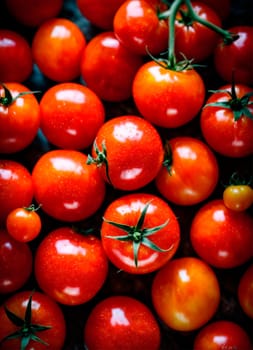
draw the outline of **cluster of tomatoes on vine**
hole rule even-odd
[[[230,1],[203,0],[199,1],[119,0],[101,1],[76,0],[77,10],[100,30],[89,40],[75,22],[59,16],[63,4],[62,0],[38,1],[5,0],[6,7],[18,23],[35,30],[30,42],[14,30],[0,29],[0,249],[0,294],[11,295],[0,308],[0,349],[62,349],[66,338],[66,322],[59,304],[71,306],[81,305],[90,301],[100,292],[107,278],[110,266],[132,275],[154,274],[151,286],[152,309],[137,299],[123,295],[109,296],[96,305],[89,316],[83,330],[84,343],[89,350],[138,349],[159,350],[161,343],[160,321],[170,329],[180,332],[198,331],[193,350],[206,350],[207,343],[217,345],[214,335],[224,335],[220,349],[251,350],[250,336],[239,324],[225,320],[213,320],[221,300],[219,281],[214,270],[247,266],[238,286],[238,301],[247,318],[253,319],[252,263],[253,245],[251,208],[253,201],[252,181],[234,172],[218,200],[212,197],[219,183],[221,170],[218,157],[231,161],[250,160],[253,152],[253,72],[252,68],[253,26],[243,25],[223,29],[222,23],[229,15]],[[188,229],[194,256],[177,256],[182,236],[181,219],[174,210],[177,206],[183,208],[198,206]],[[207,91],[205,81],[196,68],[207,61],[212,63],[215,71],[224,84],[217,89]],[[43,139],[44,151],[27,165],[18,159],[38,138]],[[27,83],[36,68],[51,85],[44,91],[31,91]],[[107,115],[106,103],[116,104],[131,101],[131,111],[115,116]],[[179,134],[170,138],[170,132],[180,130],[196,119],[202,137]],[[81,233],[80,226],[102,211],[98,232],[91,230]],[[33,272],[39,291],[21,291]],[[56,228],[48,231],[41,219],[40,211],[56,222]],[[32,252],[29,244],[39,239],[36,251]],[[151,183],[155,191],[145,191]],[[107,198],[115,190],[118,195]]]

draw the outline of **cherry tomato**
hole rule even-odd
[[[221,320],[214,322],[210,323],[200,330],[196,337],[194,342],[194,346],[193,350],[207,350],[205,349],[214,350],[252,350],[250,339],[248,335],[241,326],[235,323],[230,321]]]
[[[227,19],[228,15],[229,17],[231,6],[231,0],[222,0],[222,2],[218,0],[201,0],[202,3],[204,3],[210,7],[214,9],[214,10],[220,17],[223,20]]]
[[[61,148],[78,150],[86,148],[92,144],[98,130],[103,124],[105,117],[105,110],[101,101],[94,92],[85,86],[75,83],[61,83],[53,86],[45,92],[40,102],[41,116],[41,129],[49,142]]]
[[[43,74],[52,80],[58,82],[66,82],[74,79],[78,77],[80,73],[80,63],[82,54],[86,44],[86,38],[79,27],[72,21],[65,18],[53,18],[42,23],[38,28],[33,38],[32,45],[32,51],[34,60]]]
[[[86,84],[102,99],[110,101],[122,101],[130,98],[132,91],[132,82],[137,71],[143,62],[142,58],[126,49],[116,37],[113,32],[104,32],[94,36],[87,45],[84,52],[81,62],[81,74]]]
[[[85,236],[78,233],[68,227],[61,227],[48,233],[39,246],[36,251],[35,258],[35,277],[41,289],[55,300],[60,303],[68,305],[79,305],[93,298],[101,288],[107,276],[108,268],[107,258],[104,251],[101,243],[99,239],[92,235]]]
[[[245,271],[242,276],[239,282],[237,293],[239,302],[241,307],[247,316],[248,316],[253,319],[253,264],[251,264]]]
[[[245,185],[241,184],[243,185],[231,185],[227,187],[226,188],[223,193],[223,199],[225,206],[232,210],[239,211],[243,211],[249,208],[253,203],[253,190],[249,185]]]
[[[191,331],[199,328],[207,323],[213,316],[217,310],[220,300],[220,293],[219,284],[216,276],[212,269],[202,260],[192,257],[182,257],[170,261],[156,273],[152,285],[152,297],[153,305],[158,315],[165,324],[171,328],[178,331]]]
[[[154,179],[158,172],[162,164],[163,158],[163,148],[161,138],[156,129],[147,121],[137,116],[131,115],[126,115],[109,119],[99,130],[93,144],[92,155],[89,159],[88,164],[96,164],[104,179],[111,184],[115,188],[128,191],[138,189],[146,185]]]
[[[39,129],[40,121],[40,109],[39,104],[32,92],[30,92],[28,88],[22,84],[18,83],[7,83],[0,86],[0,153],[14,153],[22,150],[29,146],[35,138]]]
[[[222,268],[233,268],[247,262],[253,255],[253,237],[252,233],[253,221],[252,217],[246,212],[236,212],[226,207],[222,199],[214,199],[203,205],[194,216],[191,226],[190,233],[190,237],[193,247],[198,255],[204,260],[215,267]]]
[[[22,242],[19,242],[9,235],[5,229],[0,229],[0,267],[0,294],[4,294],[11,293],[15,291],[24,286],[30,276],[32,272],[33,259],[31,250],[27,244]]]
[[[87,165],[87,156],[79,151],[71,150],[51,150],[42,155],[38,160],[32,171],[32,177],[34,188],[34,195],[35,199],[41,206],[42,210],[54,218],[68,222],[81,220],[90,216],[98,210],[104,200],[105,194],[105,183],[101,177],[99,171],[95,165]]]
[[[155,180],[155,184],[158,190],[167,200],[179,205],[194,205],[204,200],[210,196],[214,190],[218,182],[219,170],[216,158],[212,152],[206,144],[199,140],[191,137],[176,137],[169,140],[167,146],[167,158],[164,162],[164,166],[160,170]]]
[[[63,347],[66,335],[66,326],[64,317],[61,309],[53,300],[46,295],[39,292],[23,291],[15,294],[8,298],[4,304],[0,308],[0,320],[1,324],[0,333],[0,340],[1,341],[0,350],[21,349],[25,346],[20,344],[27,344],[24,349],[29,350],[41,350],[45,349],[52,350],[61,350]],[[7,336],[8,336],[20,330],[19,336],[13,339],[2,340]],[[15,316],[11,318],[11,321],[7,315],[5,307]]]
[[[200,75],[193,69],[178,71],[168,69],[153,61],[151,61],[144,64],[137,72],[133,82],[133,99],[139,111],[144,118],[156,125],[167,128],[175,128],[183,125],[189,122],[197,115],[201,108],[204,101],[205,93],[205,88],[204,83]]]
[[[176,252],[179,244],[180,236],[180,229],[175,214],[165,201],[154,195],[142,193],[136,193],[123,196],[113,201],[107,208],[104,215],[104,220],[101,229],[102,244],[107,255],[114,265],[120,269],[129,273],[143,274],[157,270],[167,262]]]
[[[95,306],[88,317],[84,330],[84,340],[89,350],[110,350],[121,349],[123,345],[125,350],[137,350],[141,349],[150,350],[156,350],[160,349],[160,331],[158,323],[150,310],[146,305],[134,298],[126,296],[112,296],[103,300],[96,305]]]

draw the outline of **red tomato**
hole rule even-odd
[[[85,325],[84,332],[84,338],[86,346],[90,350],[109,350],[122,349],[122,344],[124,344],[124,350],[138,350],[142,349],[149,350],[156,350],[160,349],[160,331],[158,323],[150,310],[146,305],[134,298],[126,296],[111,296],[98,303],[92,310]]]
[[[86,46],[81,62],[81,74],[86,84],[102,99],[110,101],[122,101],[130,98],[132,91],[132,82],[137,71],[143,62],[142,58],[126,49],[115,36],[113,32],[104,32],[95,36]]]
[[[219,170],[216,158],[206,144],[199,140],[191,137],[175,137],[168,141],[167,159],[164,161],[164,165],[160,170],[155,180],[155,184],[158,190],[167,200],[179,205],[194,205],[204,200],[210,196],[214,190],[218,182]]]
[[[215,68],[217,72],[224,81],[228,82],[232,82],[233,74],[236,83],[240,83],[248,85],[252,85],[253,81],[253,67],[252,63],[253,57],[253,26],[241,26],[230,27],[228,31],[235,34],[235,35],[239,35],[239,38],[231,43],[226,44],[221,38],[214,52],[214,62]]]
[[[141,274],[155,271],[165,264],[176,252],[179,244],[180,236],[180,229],[175,214],[165,201],[154,195],[142,193],[136,193],[123,196],[113,201],[107,208],[104,215],[104,221],[101,228],[102,243],[107,255],[114,265],[120,269],[129,273]]]
[[[35,277],[41,289],[55,300],[60,303],[68,305],[78,305],[88,301],[94,297],[101,288],[107,276],[108,268],[108,262],[100,240],[94,236],[90,235],[85,236],[77,233],[72,229],[68,227],[61,227],[47,234],[47,235],[40,244],[36,251],[35,260]]]
[[[42,23],[38,28],[33,38],[32,45],[32,51],[34,60],[43,74],[52,80],[58,82],[66,82],[74,79],[78,77],[80,73],[80,63],[82,54],[86,44],[86,39],[80,28],[73,22],[65,18],[53,18]]]
[[[22,164],[15,161],[2,159],[0,162],[0,220],[0,225],[5,224],[6,219],[8,214],[14,209],[18,207],[27,207],[31,204],[34,192],[33,187],[32,178],[30,173]]]
[[[32,270],[33,260],[32,253],[29,247],[26,243],[19,242],[9,235],[5,229],[0,229],[0,267],[0,294],[11,293],[15,291],[24,286],[31,274]]]
[[[202,0],[200,1],[206,4],[210,7],[213,8],[216,13],[219,14],[220,18],[223,20],[224,20],[229,16],[231,7],[231,0],[221,0],[223,1],[217,0]]]
[[[99,130],[94,141],[92,151],[92,157],[89,155],[88,164],[96,164],[104,179],[110,183],[115,188],[128,191],[138,189],[146,185],[154,179],[158,172],[162,164],[163,158],[163,148],[161,138],[156,129],[147,121],[137,116],[129,115],[112,118],[107,121]]]
[[[223,195],[223,199],[225,206],[232,210],[239,211],[243,211],[248,209],[253,203],[253,190],[249,185],[245,185],[241,184],[243,185],[230,185],[224,190]]]
[[[29,77],[32,72],[33,66],[32,50],[27,41],[23,36],[16,32],[11,30],[4,29],[0,29],[0,82],[7,82],[14,81],[18,83],[24,82]]]
[[[20,151],[24,149],[29,145],[30,145],[35,138],[39,129],[40,121],[40,110],[38,101],[29,89],[21,83],[7,83],[0,86],[0,153],[12,153]]]
[[[85,86],[75,83],[61,83],[53,86],[45,92],[40,102],[41,116],[41,128],[48,141],[61,148],[78,150],[86,148],[92,144],[98,130],[103,124],[105,117],[105,112],[104,107],[101,101],[94,92]]]
[[[221,87],[217,92],[213,92],[206,102],[205,106],[202,110],[200,120],[202,133],[207,143],[217,152],[228,157],[242,157],[247,156],[253,153],[253,121],[249,115],[253,115],[253,96],[250,96],[253,92],[251,87],[240,84],[236,84],[233,91],[232,85],[229,84]]]
[[[212,322],[200,330],[195,339],[194,344],[194,350],[231,350],[252,350],[250,339],[247,333],[237,324],[233,322],[229,321],[222,320],[220,321]]]
[[[205,88],[204,83],[200,75],[193,69],[178,71],[171,70],[153,61],[151,61],[144,64],[137,72],[133,82],[133,95],[134,101],[139,111],[144,118],[156,125],[166,128],[175,128],[183,125],[189,122],[197,115],[201,108],[204,101],[205,93]]]
[[[238,292],[238,299],[241,307],[247,316],[248,316],[253,319],[253,264],[251,264],[245,271],[242,276],[239,282],[238,289],[237,294]]]
[[[58,305],[46,295],[39,292],[26,291],[22,291],[11,296],[0,308],[0,320],[1,324],[0,333],[0,342],[7,336],[19,331],[22,333],[16,339],[8,339],[2,342],[0,346],[0,350],[21,349],[21,339],[23,339],[22,344],[27,344],[25,347],[26,350],[41,350],[45,349],[52,350],[59,350],[63,349],[66,333],[66,325],[62,311]],[[16,326],[7,316],[4,306],[13,314],[15,314],[18,318]],[[30,312],[26,312],[28,308]],[[31,312],[31,320],[29,315]]]
[[[114,16],[113,27],[116,37],[122,42],[125,47],[131,51],[141,55],[147,55],[147,50],[154,55],[155,54],[159,54],[167,50],[168,38],[168,29],[167,20],[163,19],[159,20],[158,15],[158,9],[160,6],[160,1],[129,0],[126,0],[119,8]]]
[[[190,231],[190,237],[193,247],[198,255],[204,260],[210,264],[218,268],[233,268],[247,262],[253,255],[253,237],[252,233],[253,221],[252,217],[246,212],[236,212],[227,208],[221,198],[216,200],[212,200],[202,206],[193,219]]]
[[[165,324],[171,328],[178,331],[191,331],[197,329],[207,323],[213,316],[217,310],[220,300],[220,293],[219,284],[216,276],[212,269],[206,263],[199,259],[192,257],[182,257],[170,261],[162,268],[155,275],[152,286],[152,297],[153,305],[158,315]]]
[[[34,188],[34,196],[37,202],[45,212],[56,219],[70,222],[84,219],[95,213],[103,202],[105,195],[105,184],[100,175],[99,171],[95,165],[87,165],[87,156],[79,151],[71,150],[51,150],[41,156],[35,165],[32,172],[32,177]]]

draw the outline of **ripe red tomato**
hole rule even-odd
[[[85,86],[75,83],[61,83],[53,86],[45,92],[40,102],[41,116],[41,129],[49,142],[61,148],[78,150],[86,148],[92,144],[98,130],[103,124],[105,117],[105,110],[101,101],[94,92]]]
[[[107,208],[105,212],[101,230],[102,243],[107,255],[114,265],[120,269],[129,273],[141,274],[155,271],[165,264],[176,252],[179,244],[180,236],[180,229],[175,214],[166,202],[154,195],[143,193],[136,193],[123,196],[113,201]]]
[[[138,350],[142,349],[149,350],[158,350],[160,347],[161,338],[159,326],[154,316],[150,310],[146,305],[134,298],[126,296],[111,296],[98,303],[92,310],[86,322],[84,330],[84,338],[86,346],[90,350],[110,350],[121,349],[123,344],[125,350]]]
[[[85,48],[81,63],[81,75],[88,87],[92,89],[98,96],[104,100],[112,101],[116,102],[125,100],[131,97],[132,89],[132,82],[137,71],[143,62],[142,58],[126,49],[116,37],[113,32],[102,32],[91,39]]]
[[[214,9],[215,12],[219,15],[222,20],[224,20],[229,16],[231,8],[231,0],[221,0],[223,1],[215,0],[201,0],[201,2],[205,3],[205,4]]]
[[[192,257],[182,257],[170,261],[156,273],[152,285],[152,297],[153,305],[158,315],[165,324],[171,328],[178,331],[191,331],[199,328],[207,323],[213,316],[217,310],[220,300],[220,293],[219,284],[216,276],[212,269],[202,260]]]
[[[0,308],[0,319],[1,325],[0,332],[1,350],[19,349],[34,350],[41,350],[45,349],[52,350],[61,350],[64,344],[66,333],[66,326],[64,317],[61,309],[53,300],[46,295],[39,292],[23,291],[10,296]],[[3,341],[5,337],[10,335],[20,330],[19,336],[13,339],[7,339]],[[12,318],[12,320],[9,319],[6,313],[5,307],[13,314],[17,316]],[[20,344],[26,344],[26,346],[22,345]]]
[[[167,146],[167,158],[164,162],[164,166],[160,170],[155,180],[155,184],[158,190],[167,200],[179,205],[194,205],[208,198],[214,190],[217,184],[219,176],[219,170],[217,161],[215,156],[206,144],[199,140],[191,137],[181,137],[175,137],[169,140]]]
[[[68,305],[78,305],[88,301],[94,297],[101,288],[107,276],[108,268],[107,258],[104,251],[101,243],[99,239],[92,235],[81,235],[69,227],[62,227],[48,233],[39,246],[36,251],[35,258],[35,277],[41,289],[55,300],[60,303]]]
[[[7,83],[3,85],[0,84],[0,153],[14,153],[22,150],[32,143],[36,136],[39,129],[40,121],[40,110],[39,103],[31,91],[30,93],[28,88],[22,84],[18,83]]]
[[[146,185],[154,179],[158,172],[162,164],[163,158],[163,149],[161,137],[155,128],[147,121],[137,116],[131,115],[125,115],[110,119],[102,125],[97,134],[93,144],[92,153],[92,157],[89,156],[88,164],[96,164],[104,179],[111,184],[115,188],[127,191],[138,189]]]
[[[253,319],[253,264],[250,264],[245,271],[242,276],[239,282],[237,294],[238,294],[238,299],[241,307],[246,315]]]
[[[246,212],[236,212],[227,208],[221,198],[216,200],[212,200],[202,206],[195,215],[191,224],[190,235],[191,242],[197,254],[204,260],[210,264],[218,268],[233,268],[247,262],[253,255],[253,237],[252,233],[253,221],[252,217]]]
[[[219,321],[213,322],[203,327],[197,335],[194,342],[194,346],[193,350],[204,350],[208,349],[213,350],[252,350],[251,343],[249,336],[242,327],[235,323],[230,321],[221,320]]]
[[[34,60],[43,74],[52,80],[58,82],[66,82],[74,79],[78,77],[80,73],[80,63],[82,54],[86,44],[86,37],[78,26],[72,21],[65,18],[53,18],[42,23],[38,28],[33,38],[32,45],[32,51]]]
[[[0,209],[0,226],[5,224],[7,216],[12,210],[18,207],[27,207],[31,204],[34,192],[33,187],[32,178],[30,173],[21,163],[14,161],[10,160],[6,160],[0,159]]]
[[[11,293],[15,291],[24,286],[30,276],[32,272],[32,268],[33,262],[32,252],[27,244],[22,242],[19,242],[9,235],[5,229],[0,229],[0,267],[0,294],[4,294]]]
[[[248,209],[253,203],[253,189],[248,185],[241,184],[241,185],[237,184],[239,185],[230,185],[224,190],[223,195],[223,199],[225,206],[232,210],[239,211],[243,211]]]
[[[205,93],[205,85],[200,75],[193,69],[178,71],[172,70],[162,66],[154,61],[151,61],[144,64],[137,72],[133,82],[133,99],[139,111],[144,118],[156,125],[166,128],[175,128],[186,124],[194,118],[200,110],[204,101]]]
[[[87,156],[79,151],[71,150],[51,150],[42,155],[38,160],[33,169],[32,176],[35,200],[40,204],[42,209],[49,215],[59,220],[71,222],[81,220],[90,216],[96,212],[104,200],[105,194],[105,183],[100,175],[99,171],[95,165],[87,165]]]

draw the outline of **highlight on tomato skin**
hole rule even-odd
[[[248,185],[241,185],[237,184],[239,185],[231,185],[227,187],[226,188],[223,193],[223,200],[226,207],[232,210],[240,212],[248,209],[252,206],[253,202],[253,189]]]

